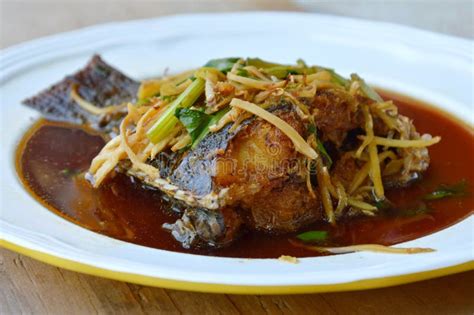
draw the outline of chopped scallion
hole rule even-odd
[[[332,159],[325,148],[323,144],[318,137],[317,133],[317,129],[316,126],[312,125],[311,124],[308,128],[308,130],[310,133],[314,133],[316,140],[316,142],[317,148],[319,152],[323,157],[325,163],[327,164],[328,168],[330,168],[331,167],[333,162]]]
[[[225,74],[226,73],[231,70],[233,66],[240,58],[237,58],[233,57],[231,58],[213,59],[206,63],[205,66],[206,67],[214,68]]]
[[[297,235],[296,237],[300,240],[304,242],[309,242],[322,241],[326,240],[328,236],[328,232],[326,231],[308,231]]]
[[[185,126],[192,140],[190,146],[191,148],[195,148],[200,141],[209,133],[209,127],[217,122],[229,109],[227,108],[223,109],[216,113],[212,115],[207,114],[202,111],[185,108],[177,108],[175,115],[181,122]]]
[[[383,102],[382,98],[375,90],[365,83],[365,81],[356,74],[351,74],[351,79],[354,81],[358,81],[360,85],[360,88],[367,98],[371,99],[376,102]]]
[[[147,136],[152,143],[157,143],[168,135],[169,135],[172,130],[178,122],[178,120],[175,116],[176,108],[187,108],[193,105],[200,95],[204,92],[205,82],[202,78],[196,78],[170,105],[166,110],[159,118],[147,133]]]
[[[426,195],[424,197],[425,200],[436,200],[451,197],[460,197],[467,196],[468,194],[468,186],[467,181],[464,179],[459,182],[455,184],[451,185],[440,185],[437,189]]]

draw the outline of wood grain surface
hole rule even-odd
[[[474,271],[402,286],[364,291],[305,295],[271,296],[205,294],[153,288],[89,276],[50,266],[4,249],[0,249],[0,314],[149,314],[153,313],[180,314],[278,314],[286,313],[301,314],[474,314]],[[206,12],[246,10],[302,10],[290,1],[273,0],[233,1],[195,0],[160,1],[82,0],[49,1],[45,0],[18,0],[12,1],[0,0],[0,47],[2,48],[37,37],[104,22],[151,17],[188,12]],[[306,1],[326,8],[330,6],[331,1]],[[332,12],[336,12],[344,6],[337,6],[337,0]],[[338,1],[346,7],[350,6],[348,1]]]
[[[181,314],[367,314],[474,314],[474,271],[422,282],[388,288],[350,292],[302,295],[270,296],[209,294],[160,289],[104,279],[81,274],[50,266],[7,250],[0,250],[0,314],[143,314],[158,313]]]

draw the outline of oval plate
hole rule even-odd
[[[394,25],[312,14],[280,13],[238,13],[213,15],[188,15],[103,25],[32,41],[2,51],[0,76],[2,153],[1,158],[1,244],[5,247],[57,266],[94,275],[143,284],[177,289],[224,293],[271,294],[355,290],[400,284],[473,269],[473,216],[453,226],[437,233],[403,244],[403,246],[436,248],[436,252],[416,255],[361,253],[303,259],[297,264],[289,264],[273,259],[242,259],[211,257],[169,252],[131,244],[97,234],[66,221],[40,205],[27,193],[18,180],[14,165],[14,152],[19,140],[38,114],[20,104],[21,100],[48,86],[84,65],[93,53],[100,53],[103,58],[135,79],[159,75],[168,67],[174,72],[202,65],[211,58],[230,56],[254,56],[286,63],[302,58],[309,63],[331,66],[344,75],[356,72],[373,84],[435,104],[472,125],[474,119],[472,92],[473,64],[472,41],[465,40]]]

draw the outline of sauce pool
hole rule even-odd
[[[284,255],[300,257],[317,256],[321,254],[291,244],[289,240],[297,234],[273,235],[253,232],[245,234],[230,246],[222,249],[185,249],[166,231],[162,229],[162,223],[173,223],[179,216],[171,211],[158,192],[142,188],[140,183],[122,174],[116,174],[98,189],[93,189],[81,174],[87,170],[92,160],[105,143],[101,136],[89,130],[71,125],[40,120],[27,132],[17,151],[17,170],[24,185],[37,200],[54,212],[73,222],[93,231],[118,239],[141,245],[173,251],[218,256],[250,258],[274,258]],[[338,246],[371,243],[390,245],[410,240],[433,233],[458,222],[474,212],[474,199],[472,195],[474,176],[471,164],[474,159],[474,131],[448,114],[425,104],[394,93],[382,92],[384,98],[393,100],[399,108],[400,113],[413,119],[418,132],[442,136],[442,142],[429,148],[431,163],[422,180],[408,188],[389,190],[386,195],[396,208],[406,209],[402,211],[383,212],[374,217],[351,218],[340,222],[334,228],[323,222],[310,225],[304,230],[325,230],[329,232],[328,245]],[[409,211],[418,207],[423,196],[437,188],[441,184],[454,184],[465,179],[469,190],[468,196],[425,202],[430,211]]]

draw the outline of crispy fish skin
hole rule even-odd
[[[234,138],[250,121],[250,120],[241,125],[236,131],[230,131],[231,125],[226,126],[218,132],[209,134],[206,138],[201,141],[196,148],[186,153],[177,167],[171,172],[170,181],[174,184],[185,190],[189,191],[198,196],[204,196],[220,189],[214,183],[214,177],[219,157],[218,153],[226,150]]]
[[[170,224],[164,224],[163,227],[169,230],[173,237],[185,248],[197,247],[201,248],[216,247],[222,247],[228,245],[234,241],[240,234],[242,223],[241,217],[234,209],[225,207],[217,211],[213,211],[202,208],[189,208],[185,210],[181,218],[174,223]]]
[[[233,185],[254,183],[263,184],[272,179],[282,178],[288,175],[287,171],[292,167],[291,163],[295,163],[301,155],[294,150],[292,142],[277,128],[261,119],[252,117],[242,122],[235,130],[231,130],[233,124],[228,124],[219,131],[211,133],[200,142],[197,147],[182,154],[170,153],[159,155],[157,159],[150,161],[150,164],[156,166],[160,169],[162,178],[167,178],[169,183],[192,194],[198,199],[213,193],[217,193],[225,188],[229,188]],[[305,133],[305,127],[292,110],[292,104],[283,103],[272,107],[268,110],[298,128],[299,133]],[[218,203],[222,206],[235,203],[231,199]]]
[[[230,124],[202,140],[195,149],[187,151],[181,155],[175,153],[163,154],[150,163],[161,169],[161,176],[167,175],[164,183],[148,178],[143,178],[142,174],[129,169],[128,173],[163,191],[168,191],[171,197],[180,200],[183,216],[173,224],[168,224],[164,227],[169,229],[174,237],[186,247],[206,243],[213,247],[226,245],[239,234],[237,232],[243,224],[248,228],[278,233],[294,231],[305,225],[322,219],[322,211],[318,195],[310,197],[306,185],[306,169],[304,165],[305,158],[294,150],[293,143],[278,128],[259,118],[249,118],[233,131]],[[301,134],[306,133],[306,126],[294,111],[291,104],[281,103],[268,110],[288,123]],[[169,191],[167,186],[180,187],[175,191]]]
[[[139,82],[133,80],[103,61],[100,56],[95,55],[83,69],[72,75],[65,77],[64,79],[36,95],[23,101],[23,104],[38,111],[46,118],[50,120],[66,122],[77,124],[86,124],[97,130],[106,131],[110,131],[118,124],[125,113],[121,113],[116,117],[111,117],[108,115],[95,115],[89,112],[77,104],[71,97],[71,89],[76,85],[78,90],[78,94],[85,100],[100,108],[135,101],[137,92],[139,87]]]

